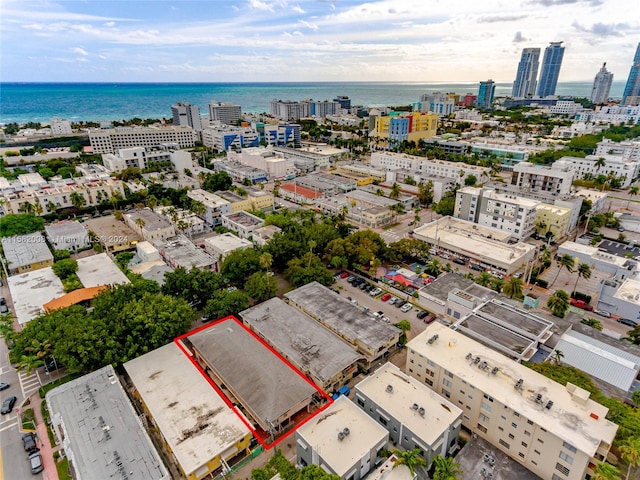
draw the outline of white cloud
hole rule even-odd
[[[87,56],[90,54],[85,50],[79,47],[76,47],[72,49],[73,52],[80,55]]]
[[[252,9],[264,11],[269,11],[273,12],[274,11],[273,6],[267,3],[260,0],[250,0],[250,6]]]
[[[300,14],[305,14],[306,12],[306,11],[302,9],[299,5],[296,5],[291,7],[292,11],[293,11]]]

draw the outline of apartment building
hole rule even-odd
[[[615,142],[607,138],[603,138],[597,145],[594,155],[599,156],[612,155],[619,156],[626,159],[633,160],[640,160],[640,141],[636,140],[632,140],[619,142]],[[634,107],[638,109],[640,115],[640,107]]]
[[[606,155],[602,156],[594,155],[588,155],[584,158],[565,156],[560,159],[571,163],[576,172],[576,176],[583,177],[588,174],[594,177],[601,175],[611,175],[617,178],[621,181],[621,188],[628,188],[634,180],[640,173],[640,160],[635,160],[627,159],[621,156]],[[604,159],[604,165],[600,167],[599,162],[600,157]]]
[[[571,215],[571,209],[555,205],[541,204],[536,207],[534,228],[537,225],[544,226],[543,230],[538,233],[544,236],[547,232],[551,232],[556,240],[570,233]]]
[[[202,142],[207,147],[221,152],[233,149],[239,150],[245,147],[257,147],[259,144],[259,134],[250,127],[243,127],[233,126],[221,123],[205,127],[202,132]]]
[[[536,209],[541,202],[517,196],[499,193],[487,188],[466,187],[457,191],[454,212],[454,216],[477,224],[511,233],[512,237],[519,240],[523,240],[532,234],[535,225]]]
[[[437,132],[438,114],[430,112],[391,112],[386,116],[375,116],[374,125],[369,137],[376,146],[387,148],[399,144],[404,141],[412,141],[417,143],[421,139],[425,139],[435,136]]]
[[[238,161],[244,165],[266,171],[270,180],[281,180],[294,178],[296,174],[296,170],[293,160],[285,158],[284,154],[274,151],[270,148],[258,147],[243,148],[241,152],[228,152],[228,159]]]
[[[210,255],[213,260],[216,271],[218,271],[223,261],[228,255],[237,250],[242,250],[253,247],[251,242],[227,232],[204,240],[204,250]]]
[[[269,145],[276,146],[291,146],[297,148],[301,146],[300,124],[280,124],[278,125],[264,125],[264,136],[263,140]]]
[[[263,226],[264,224],[264,220],[245,211],[241,211],[231,214],[222,216],[222,226],[234,232],[242,239],[249,239],[252,235],[254,230]]]
[[[182,172],[186,168],[192,168],[192,163],[191,154],[185,150],[180,150],[177,144],[167,144],[157,147],[135,147],[119,149],[115,154],[102,154],[103,165],[111,172],[119,173],[126,168],[136,168],[142,170],[160,162],[171,163],[177,171]]]
[[[211,122],[220,122],[224,124],[231,125],[235,124],[242,118],[241,106],[237,104],[217,102],[213,101],[209,103],[209,116]]]
[[[202,126],[199,107],[197,105],[193,105],[188,102],[178,103],[171,106],[173,125],[188,126],[197,131],[202,131]]]
[[[569,162],[556,161],[551,165],[535,165],[529,162],[521,162],[513,167],[511,183],[526,191],[542,191],[557,194],[569,194],[571,191],[571,185],[574,178],[574,174],[573,165]]]
[[[408,343],[406,371],[411,376],[445,397],[463,410],[462,423],[463,427],[486,440],[537,475],[547,480],[581,480],[588,474],[592,476],[595,463],[606,458],[616,433],[618,426],[606,419],[607,408],[590,399],[588,392],[570,383],[564,386],[443,325],[435,322]]]
[[[199,140],[198,133],[191,126],[158,126],[154,127],[118,127],[111,129],[89,129],[89,140],[94,153],[99,154],[114,154],[119,149],[135,147],[155,147],[169,143],[175,143],[179,145],[179,148],[190,148],[194,146],[195,142]]]
[[[253,183],[262,182],[266,182],[268,179],[268,175],[266,171],[260,169],[245,165],[235,160],[228,159],[214,162],[214,169],[217,171],[225,171],[235,182],[241,182],[248,180]]]
[[[6,262],[6,266],[10,275],[19,274],[51,266],[53,265],[53,256],[48,247],[44,237],[40,232],[24,235],[18,235],[2,238],[1,242],[3,254]]]
[[[214,226],[220,225],[222,222],[221,216],[231,214],[231,206],[230,202],[216,195],[201,189],[196,189],[187,191],[188,197],[203,204],[206,210],[204,216],[205,220],[209,225]]]
[[[135,231],[139,233],[143,240],[147,241],[153,244],[159,241],[163,241],[176,235],[176,231],[174,226],[168,219],[148,208],[136,210],[124,214],[123,217],[125,224]]]

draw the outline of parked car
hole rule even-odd
[[[340,278],[343,279],[347,278],[349,277],[349,273],[347,272],[343,272],[340,274]]]
[[[9,310],[6,304],[2,304],[1,306],[0,304],[0,314],[5,314],[9,312]]]
[[[29,432],[29,433],[24,434],[22,437],[23,447],[25,451],[30,453],[31,452],[39,450],[37,446],[36,439],[36,437],[34,433]]]
[[[587,311],[593,311],[594,309],[595,308],[582,300],[578,300],[573,298],[570,299],[570,304],[573,306],[580,308]]]
[[[605,310],[594,309],[593,311],[594,313],[606,318],[610,318],[611,316],[610,312],[604,311]]]
[[[373,314],[375,316],[373,317],[381,318],[384,314],[384,312],[382,311],[378,311]]]
[[[639,324],[635,321],[630,319],[624,318],[620,318],[616,320],[618,321],[617,322],[631,327],[635,327]]]
[[[424,320],[425,323],[428,324],[432,323],[435,319],[436,321],[436,316],[432,314],[429,314]]]
[[[463,259],[457,257],[453,259],[453,263],[455,263],[461,265],[466,265],[466,261]]]
[[[6,382],[0,382],[0,391],[8,389],[10,386],[11,385]]]
[[[350,388],[347,386],[343,386],[336,392],[332,395],[332,399],[335,400],[339,398],[341,396],[348,396],[350,393]]]
[[[353,282],[356,278],[355,276],[351,275],[350,274],[347,278],[347,282],[349,283],[353,283]]]
[[[396,308],[400,308],[404,306],[407,302],[403,300],[400,300],[396,302],[395,305]]]
[[[410,303],[406,303],[406,304],[402,306],[401,311],[405,313],[409,312],[413,307]]]
[[[392,296],[391,294],[387,293],[383,295],[382,296],[380,299],[381,301],[385,302],[389,300]]]
[[[428,314],[428,312],[424,310],[422,310],[418,312],[416,316],[417,316],[418,319],[422,319],[426,317]]]
[[[485,270],[481,265],[472,263],[470,266],[471,269],[476,271],[480,271],[480,272]]]
[[[387,317],[383,317],[382,320],[386,323],[390,323],[390,319]]]
[[[4,297],[0,297],[0,305],[6,305],[6,299]]]
[[[383,291],[379,288],[375,288],[368,293],[372,296],[380,295],[379,294]]]
[[[394,305],[399,299],[396,297],[392,297],[389,301],[389,303],[390,305]]]
[[[17,400],[17,397],[13,396],[6,398],[2,405],[0,412],[2,414],[7,414],[11,412]]]
[[[446,254],[441,254],[443,255],[440,255],[442,259],[449,260],[451,258],[450,255]]]
[[[35,475],[43,471],[44,467],[43,466],[41,455],[37,450],[29,455],[28,459],[30,463],[31,473]]]
[[[56,370],[62,367],[56,360],[52,359],[45,363],[44,369],[46,373],[48,373]]]

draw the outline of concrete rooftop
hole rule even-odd
[[[130,283],[128,279],[124,274],[105,252],[95,255],[78,259],[78,268],[77,275],[84,287],[90,287],[102,285],[113,285],[126,284]]]
[[[7,283],[10,290],[15,312],[16,318],[19,324],[23,325],[34,318],[38,315],[44,312],[43,305],[51,301],[64,295],[65,293],[61,280],[54,274],[51,267],[47,267],[26,273],[11,276],[7,278]]]

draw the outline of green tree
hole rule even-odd
[[[78,269],[78,261],[72,258],[68,258],[66,259],[60,260],[55,263],[52,268],[53,272],[61,279],[63,280],[71,275],[76,273]]]
[[[554,362],[556,365],[560,365],[564,357],[564,353],[560,350],[556,349],[550,357]]]
[[[640,405],[640,389],[634,391],[631,396],[632,401],[637,405]]]
[[[425,266],[424,271],[428,274],[432,276],[437,278],[440,274],[442,271],[442,266],[440,262],[437,258],[432,258]]]
[[[515,297],[519,298],[523,296],[523,289],[524,285],[522,279],[511,276],[505,284],[503,288],[504,293],[511,298]]]
[[[273,276],[266,272],[256,272],[249,277],[244,288],[246,293],[257,302],[262,302],[275,296],[277,291],[277,282]]]
[[[394,182],[392,186],[391,190],[389,194],[389,198],[396,200],[400,197],[401,192],[401,188],[398,183]]]
[[[260,262],[260,252],[254,248],[248,248],[240,250],[236,250],[230,253],[223,261],[220,270],[222,276],[228,280],[231,284],[239,287],[243,285],[246,279],[251,275],[261,269]]]
[[[471,174],[467,176],[464,181],[465,186],[472,186],[476,185],[477,181],[477,177],[475,175]]]
[[[433,480],[458,480],[463,472],[460,468],[459,464],[455,463],[451,457],[444,457],[440,455],[433,458],[434,469]]]
[[[426,467],[427,465],[425,458],[422,455],[422,450],[418,448],[413,448],[415,449],[402,451],[396,450],[393,451],[393,455],[397,458],[394,462],[393,469],[401,465],[408,467],[412,475],[415,475],[415,472],[418,467]]]
[[[596,463],[594,470],[594,480],[620,480],[620,470],[616,467],[610,464],[605,462],[600,461]]]
[[[563,319],[570,306],[570,298],[568,293],[562,290],[558,290],[553,294],[551,295],[547,301],[547,307],[551,309],[553,315]]]
[[[7,237],[32,233],[44,230],[44,220],[41,218],[31,213],[27,214],[8,214],[0,217],[0,237]]]
[[[577,285],[580,278],[587,280],[591,278],[591,266],[587,263],[580,263],[576,269],[577,275],[573,290],[574,294],[577,290]]]
[[[447,194],[445,194],[439,202],[435,204],[433,208],[436,213],[443,216],[449,216],[453,215],[455,208],[455,196]]]
[[[84,205],[85,205],[86,201],[83,195],[78,192],[72,192],[70,196],[70,200],[75,209],[78,210]]]
[[[569,254],[564,254],[557,260],[558,271],[551,285],[552,286],[554,285],[559,275],[564,267],[569,273],[572,273],[575,265],[575,258]]]
[[[205,309],[205,314],[211,318],[219,318],[238,313],[249,306],[249,296],[244,292],[240,290],[231,291],[224,289],[215,292],[212,299],[207,302]]]
[[[626,476],[626,480],[630,479],[632,468],[640,467],[640,438],[635,438],[629,440],[620,447],[620,452],[622,460],[626,462],[628,465]]]
[[[603,327],[602,323],[598,320],[594,318],[589,318],[587,319],[583,319],[582,318],[581,323],[597,330],[602,331]]]
[[[284,273],[285,278],[297,287],[304,285],[313,281],[316,281],[323,285],[328,286],[334,283],[333,273],[328,270],[318,257],[307,252],[303,257],[291,259],[288,263],[287,268]]]
[[[493,278],[489,273],[490,272],[483,271],[485,272],[481,272],[474,278],[474,282],[484,287],[489,287]]]
[[[640,324],[627,332],[627,336],[623,339],[626,340],[634,344],[635,345],[640,345]]]
[[[422,182],[418,184],[418,193],[417,197],[421,205],[428,206],[433,202],[433,182],[429,180],[426,184],[422,183]]]
[[[629,209],[631,198],[639,194],[639,187],[635,186],[634,186],[629,189],[628,194],[630,198],[627,204],[627,209]]]
[[[205,179],[202,185],[202,188],[207,191],[212,192],[228,190],[233,183],[233,179],[229,175],[228,173],[222,171],[211,174],[208,174]]]

